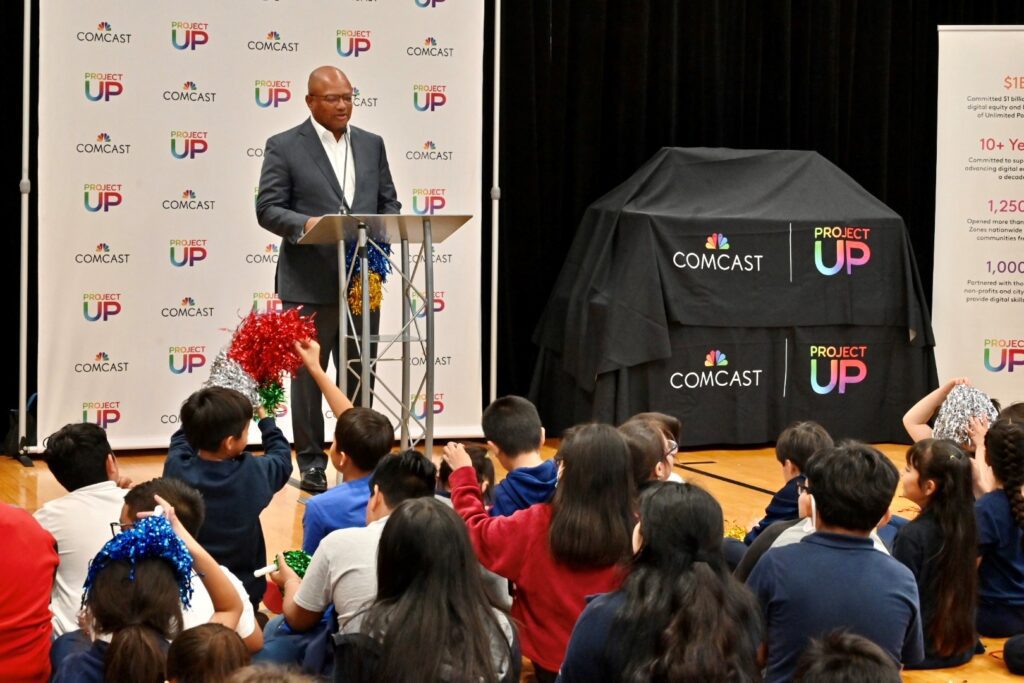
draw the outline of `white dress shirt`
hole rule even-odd
[[[349,207],[354,206],[356,186],[356,175],[354,158],[350,152],[348,143],[349,135],[343,135],[340,140],[336,140],[333,133],[320,124],[311,115],[310,120],[322,144]]]

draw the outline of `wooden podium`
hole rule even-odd
[[[435,348],[433,299],[434,293],[432,249],[434,243],[442,242],[473,217],[469,215],[447,215],[439,216],[404,214],[368,215],[336,214],[325,216],[298,240],[298,244],[338,244],[339,298],[340,388],[347,393],[350,373],[357,380],[361,406],[371,406],[371,394],[383,398],[386,393],[401,406],[397,415],[386,402],[380,402],[401,425],[400,443],[403,450],[415,444],[410,435],[410,422],[420,426],[427,456],[431,456],[433,444],[433,412],[429,407],[434,395]],[[369,309],[368,256],[372,248],[392,263],[393,272],[400,275],[402,287],[400,332],[395,335],[371,335]],[[397,343],[401,345],[401,392],[398,396],[381,378],[377,371],[378,359]],[[355,269],[358,258],[362,298],[361,330],[355,330],[348,302],[348,291]],[[412,393],[411,352],[413,343],[419,344],[424,356],[424,372],[416,391]],[[416,417],[412,409],[413,395],[426,393],[428,407],[422,420]],[[424,302],[425,326],[420,330],[413,308],[414,295]],[[381,248],[380,243],[384,241],[399,245],[399,258],[397,262]],[[345,242],[356,242],[356,258],[345,266]],[[353,338],[361,356],[357,359],[349,359],[346,341]],[[417,265],[410,269],[410,244],[419,244]],[[413,283],[421,263],[423,267],[423,289]],[[377,358],[370,358],[371,343],[377,345]],[[351,366],[357,360],[361,363],[358,375]]]

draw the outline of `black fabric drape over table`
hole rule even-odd
[[[659,410],[683,419],[685,445],[765,443],[793,419],[817,419],[836,435],[853,435],[873,441],[905,440],[900,418],[910,405],[935,385],[932,331],[923,291],[901,218],[826,160],[814,152],[665,148],[586,211],[534,338],[542,349],[530,394],[547,425],[557,431],[579,421],[595,419],[617,423],[640,411]]]

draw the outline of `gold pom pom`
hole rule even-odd
[[[747,533],[744,528],[732,521],[726,521],[725,536],[727,538],[731,538],[742,542]]]
[[[383,296],[381,277],[378,273],[371,272],[368,277],[370,291],[369,295],[370,311],[374,312],[380,309]],[[362,298],[361,279],[356,277],[352,280],[349,291],[348,296],[349,307],[353,315],[362,315]]]

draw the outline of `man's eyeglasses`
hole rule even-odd
[[[123,524],[119,522],[111,522],[110,525],[111,532],[114,537],[123,532],[131,529],[134,527],[134,523],[127,523]]]
[[[338,104],[343,101],[348,104],[352,103],[353,97],[352,95],[343,95],[331,94],[329,95],[309,95],[312,97],[323,100],[326,103],[333,106]]]

